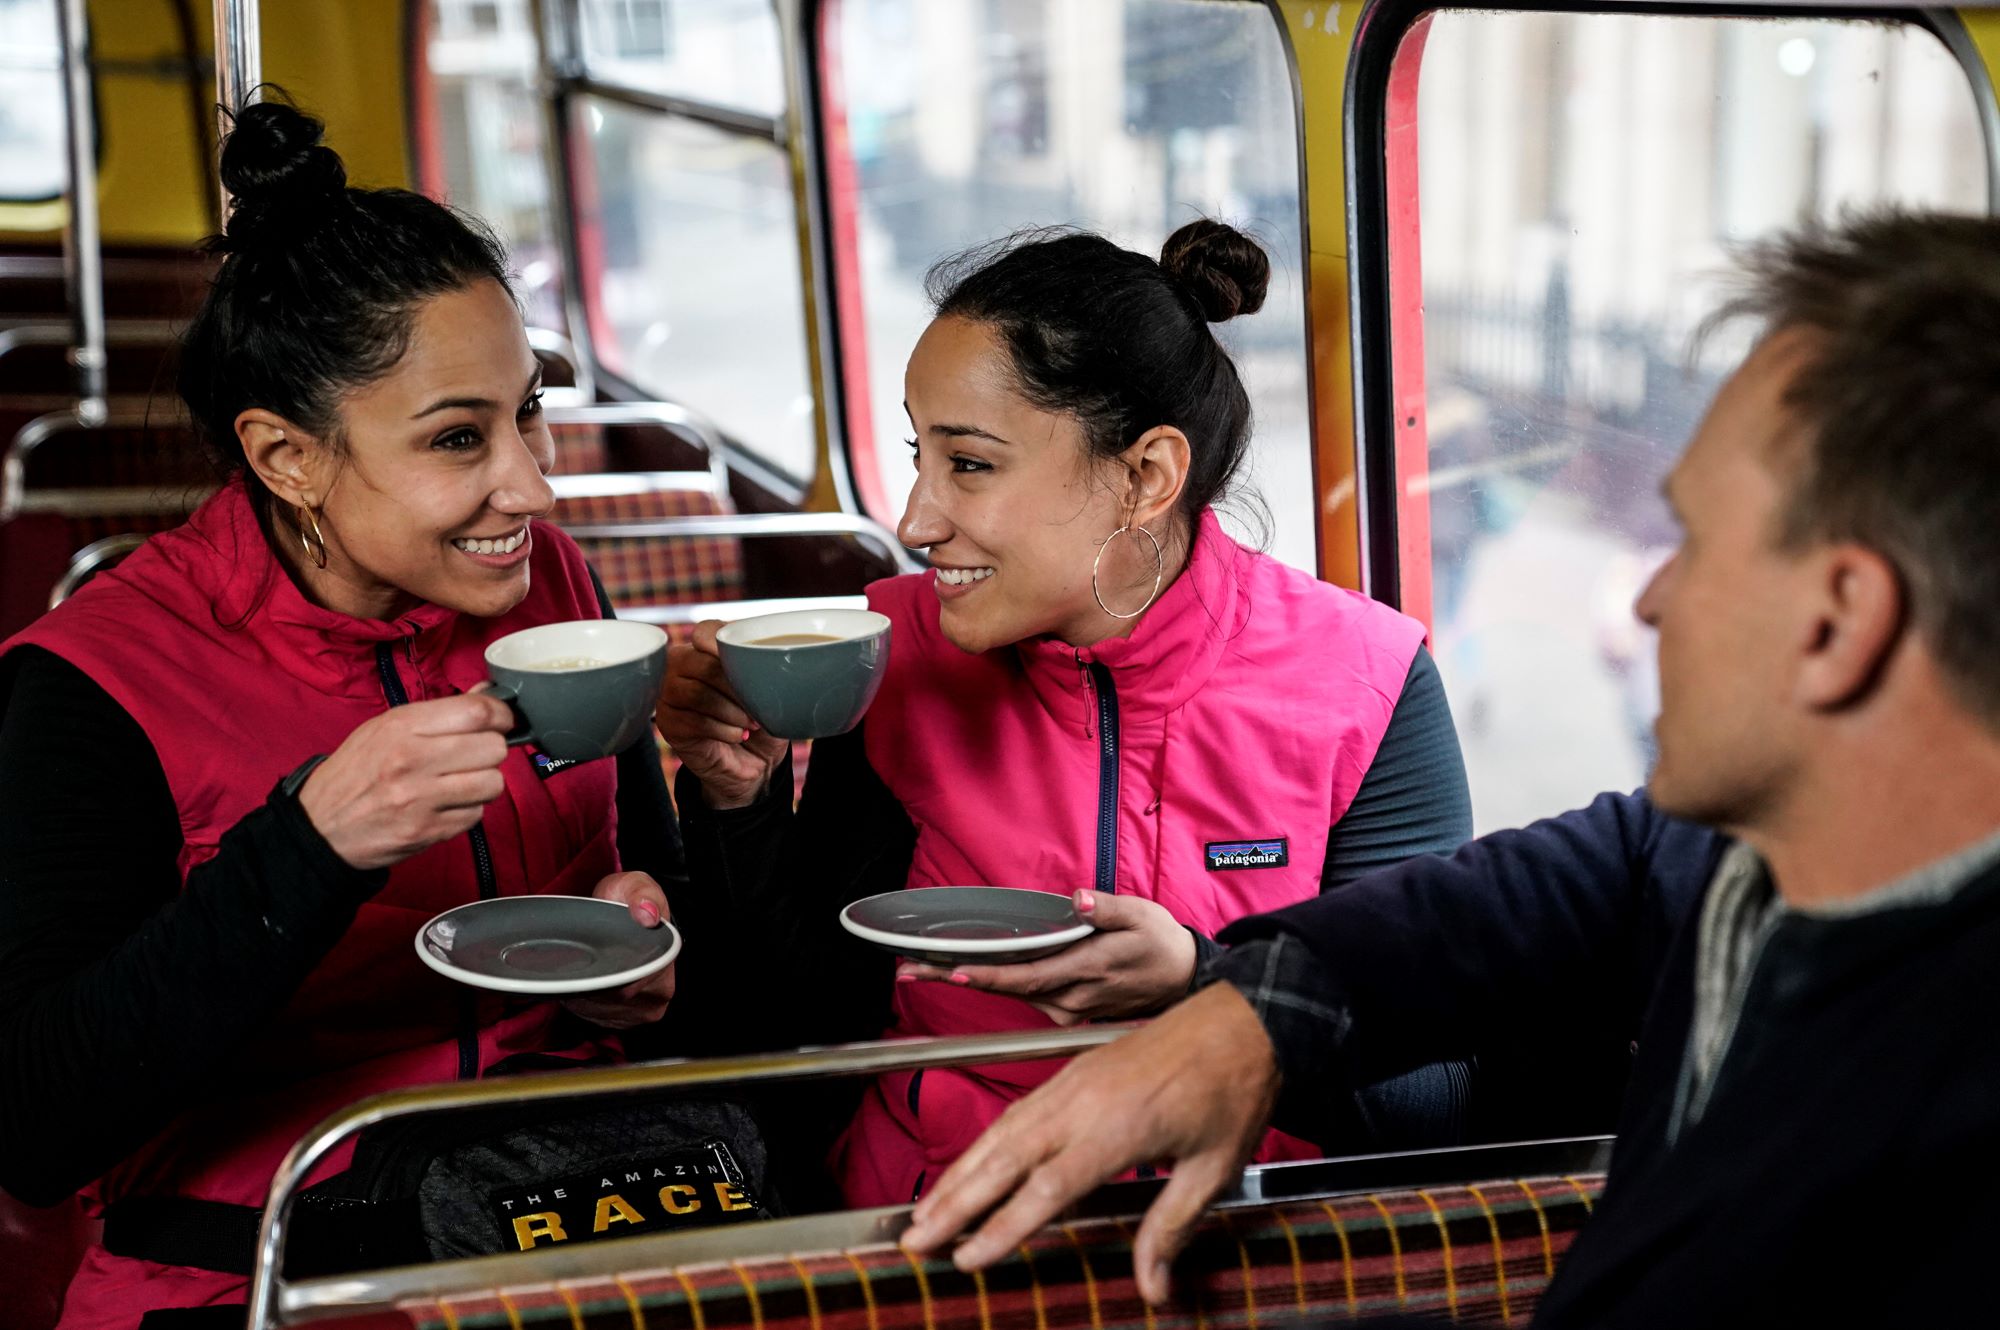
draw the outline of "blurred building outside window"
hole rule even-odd
[[[1630,613],[1635,594],[1678,537],[1658,490],[1717,387],[1746,351],[1746,329],[1723,330],[1693,354],[1691,336],[1717,302],[1733,246],[1808,219],[1836,220],[1844,210],[1891,204],[1984,213],[1990,159],[1967,75],[1936,34],[1920,26],[1863,21],[1438,11],[1405,38],[1398,59],[1421,59],[1417,98],[1421,236],[1391,235],[1392,263],[1420,248],[1429,473],[1406,481],[1404,502],[1429,500],[1434,643],[1468,761],[1478,831],[1520,824],[1645,780],[1658,697],[1651,634]]]
[[[61,52],[56,0],[0,0],[0,202],[44,201],[62,194],[67,186]]]
[[[689,405],[714,420],[733,440],[796,481],[810,480],[816,451],[815,406],[808,375],[795,203],[787,156],[767,139],[685,115],[582,96],[575,131],[578,230],[595,266],[599,361],[643,391]],[[534,324],[562,329],[561,261],[552,235],[542,107],[534,89],[536,51],[529,0],[431,0],[433,21],[428,55],[436,87],[450,199],[489,220],[510,247]],[[766,0],[551,0],[573,4],[587,70],[593,79],[725,108],[776,116],[785,108],[775,11]]]
[[[1254,502],[1225,508],[1224,521],[1294,566],[1316,571],[1316,517],[1308,413],[1297,119],[1289,57],[1271,7],[1248,0],[834,0],[825,8],[858,190],[854,203],[873,459],[887,521],[896,521],[913,480],[901,386],[907,358],[929,320],[924,274],[938,260],[1025,228],[1064,225],[1100,231],[1121,245],[1156,256],[1170,232],[1201,215],[1231,221],[1260,239],[1272,259],[1272,282],[1264,310],[1217,327],[1244,375],[1256,415],[1250,464],[1239,488],[1270,511],[1268,540]]]

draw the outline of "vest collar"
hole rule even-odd
[[[358,618],[313,604],[296,585],[260,529],[242,480],[225,486],[195,511],[184,529],[187,539],[174,544],[171,559],[221,624],[264,651],[272,665],[319,689],[350,696],[382,693],[374,646],[385,641],[403,643],[399,655],[419,672],[430,673],[440,662],[459,616],[456,611],[424,602],[392,620]]]
[[[1159,715],[1182,705],[1208,681],[1229,641],[1241,632],[1248,609],[1243,593],[1240,563],[1249,553],[1225,533],[1212,509],[1202,512],[1186,568],[1143,615],[1130,635],[1078,648],[1053,638],[1035,638],[1013,646],[1040,700],[1056,717],[1089,724],[1096,703],[1089,691],[1087,667],[1095,662],[1109,668],[1122,716]]]

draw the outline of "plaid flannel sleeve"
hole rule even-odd
[[[1346,1001],[1321,963],[1296,938],[1282,934],[1229,947],[1213,944],[1198,957],[1197,989],[1216,982],[1229,982],[1251,1004],[1274,1047],[1283,1082],[1273,1120],[1282,1128],[1316,1140],[1327,1126],[1350,1114],[1353,1092],[1342,1070],[1342,1051],[1354,1021]]]

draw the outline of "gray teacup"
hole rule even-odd
[[[787,611],[741,619],[724,626],[717,637],[724,674],[746,710],[771,735],[791,739],[817,739],[845,733],[857,725],[880,687],[890,651],[890,619],[876,611],[857,609]]]
[[[648,731],[666,667],[667,635],[654,625],[616,620],[583,620],[542,625],[512,633],[490,644],[484,653],[495,696],[510,704],[520,721],[508,737],[509,744],[532,743],[550,758],[582,761],[622,752]]]

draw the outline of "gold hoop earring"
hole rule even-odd
[[[326,544],[313,510],[309,505],[302,505],[299,509],[301,516],[298,528],[302,548],[307,558],[319,569],[325,569],[328,564],[328,554]]]
[[[1143,614],[1159,595],[1164,573],[1164,555],[1160,542],[1146,527],[1125,525],[1117,529],[1100,546],[1093,564],[1091,585],[1094,598],[1102,611],[1111,617],[1122,620],[1134,619]],[[1111,610],[1104,602],[1099,587],[1099,570],[1104,551],[1114,539],[1129,531],[1134,531],[1145,536],[1152,545],[1156,566],[1153,587],[1145,601],[1137,610],[1129,613],[1121,613]]]

